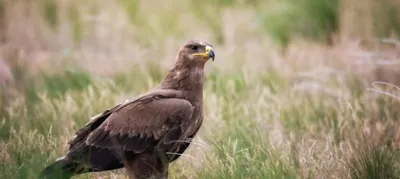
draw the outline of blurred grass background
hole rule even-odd
[[[206,65],[205,104],[205,121],[200,133],[188,151],[171,167],[171,178],[399,178],[400,116],[399,94],[400,56],[400,0],[301,0],[206,0],[202,1],[106,0],[102,1],[88,0],[2,0],[0,4],[0,111],[0,178],[33,178],[47,165],[66,151],[66,143],[76,130],[83,126],[90,117],[124,100],[135,96],[155,86],[173,65],[177,49],[189,39],[201,39],[210,42],[216,48],[217,60]],[[123,170],[79,176],[75,178],[124,178]]]

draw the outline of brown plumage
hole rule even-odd
[[[69,152],[42,171],[41,178],[68,178],[81,173],[111,170],[125,167],[130,178],[168,178],[168,164],[176,160],[187,148],[201,126],[203,118],[202,108],[203,104],[203,71],[205,63],[211,58],[214,60],[215,55],[210,44],[200,41],[189,41],[179,50],[176,63],[159,85],[148,92],[105,111],[94,117],[82,128],[76,132],[76,136],[69,141]]]

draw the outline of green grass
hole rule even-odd
[[[277,42],[284,46],[286,46],[293,37],[301,37],[322,42],[329,42],[331,35],[339,30],[339,0],[305,0],[301,1],[289,0],[280,1],[270,0],[258,7],[258,18],[260,22],[265,28],[266,32]]]
[[[399,158],[399,152],[387,147],[375,147],[367,145],[361,147],[356,155],[352,157],[348,164],[350,174],[350,178],[355,179],[364,178],[368,179],[379,178],[399,178],[400,166],[398,162]]]
[[[41,8],[42,15],[45,20],[46,23],[54,30],[56,30],[59,23],[59,14],[58,9],[57,2],[52,0],[42,0],[40,5],[41,5],[42,10]]]

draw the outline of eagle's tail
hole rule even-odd
[[[51,179],[55,178],[60,179],[68,179],[72,177],[74,175],[83,173],[88,172],[85,168],[85,167],[78,163],[64,158],[61,158],[44,169],[41,173],[39,177],[41,179]]]

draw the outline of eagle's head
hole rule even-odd
[[[211,58],[214,62],[215,57],[215,53],[212,47],[209,43],[202,41],[195,40],[191,40],[184,44],[180,49],[178,53],[178,60],[183,61],[194,64],[197,63],[203,64],[209,60]]]
[[[177,89],[189,91],[193,91],[194,90],[200,92],[202,91],[204,73],[203,72],[205,64],[209,59],[215,60],[215,53],[211,45],[204,41],[192,40],[185,43],[179,50],[177,54],[176,61],[175,65],[170,69],[167,75],[160,84],[160,88],[167,89]]]

